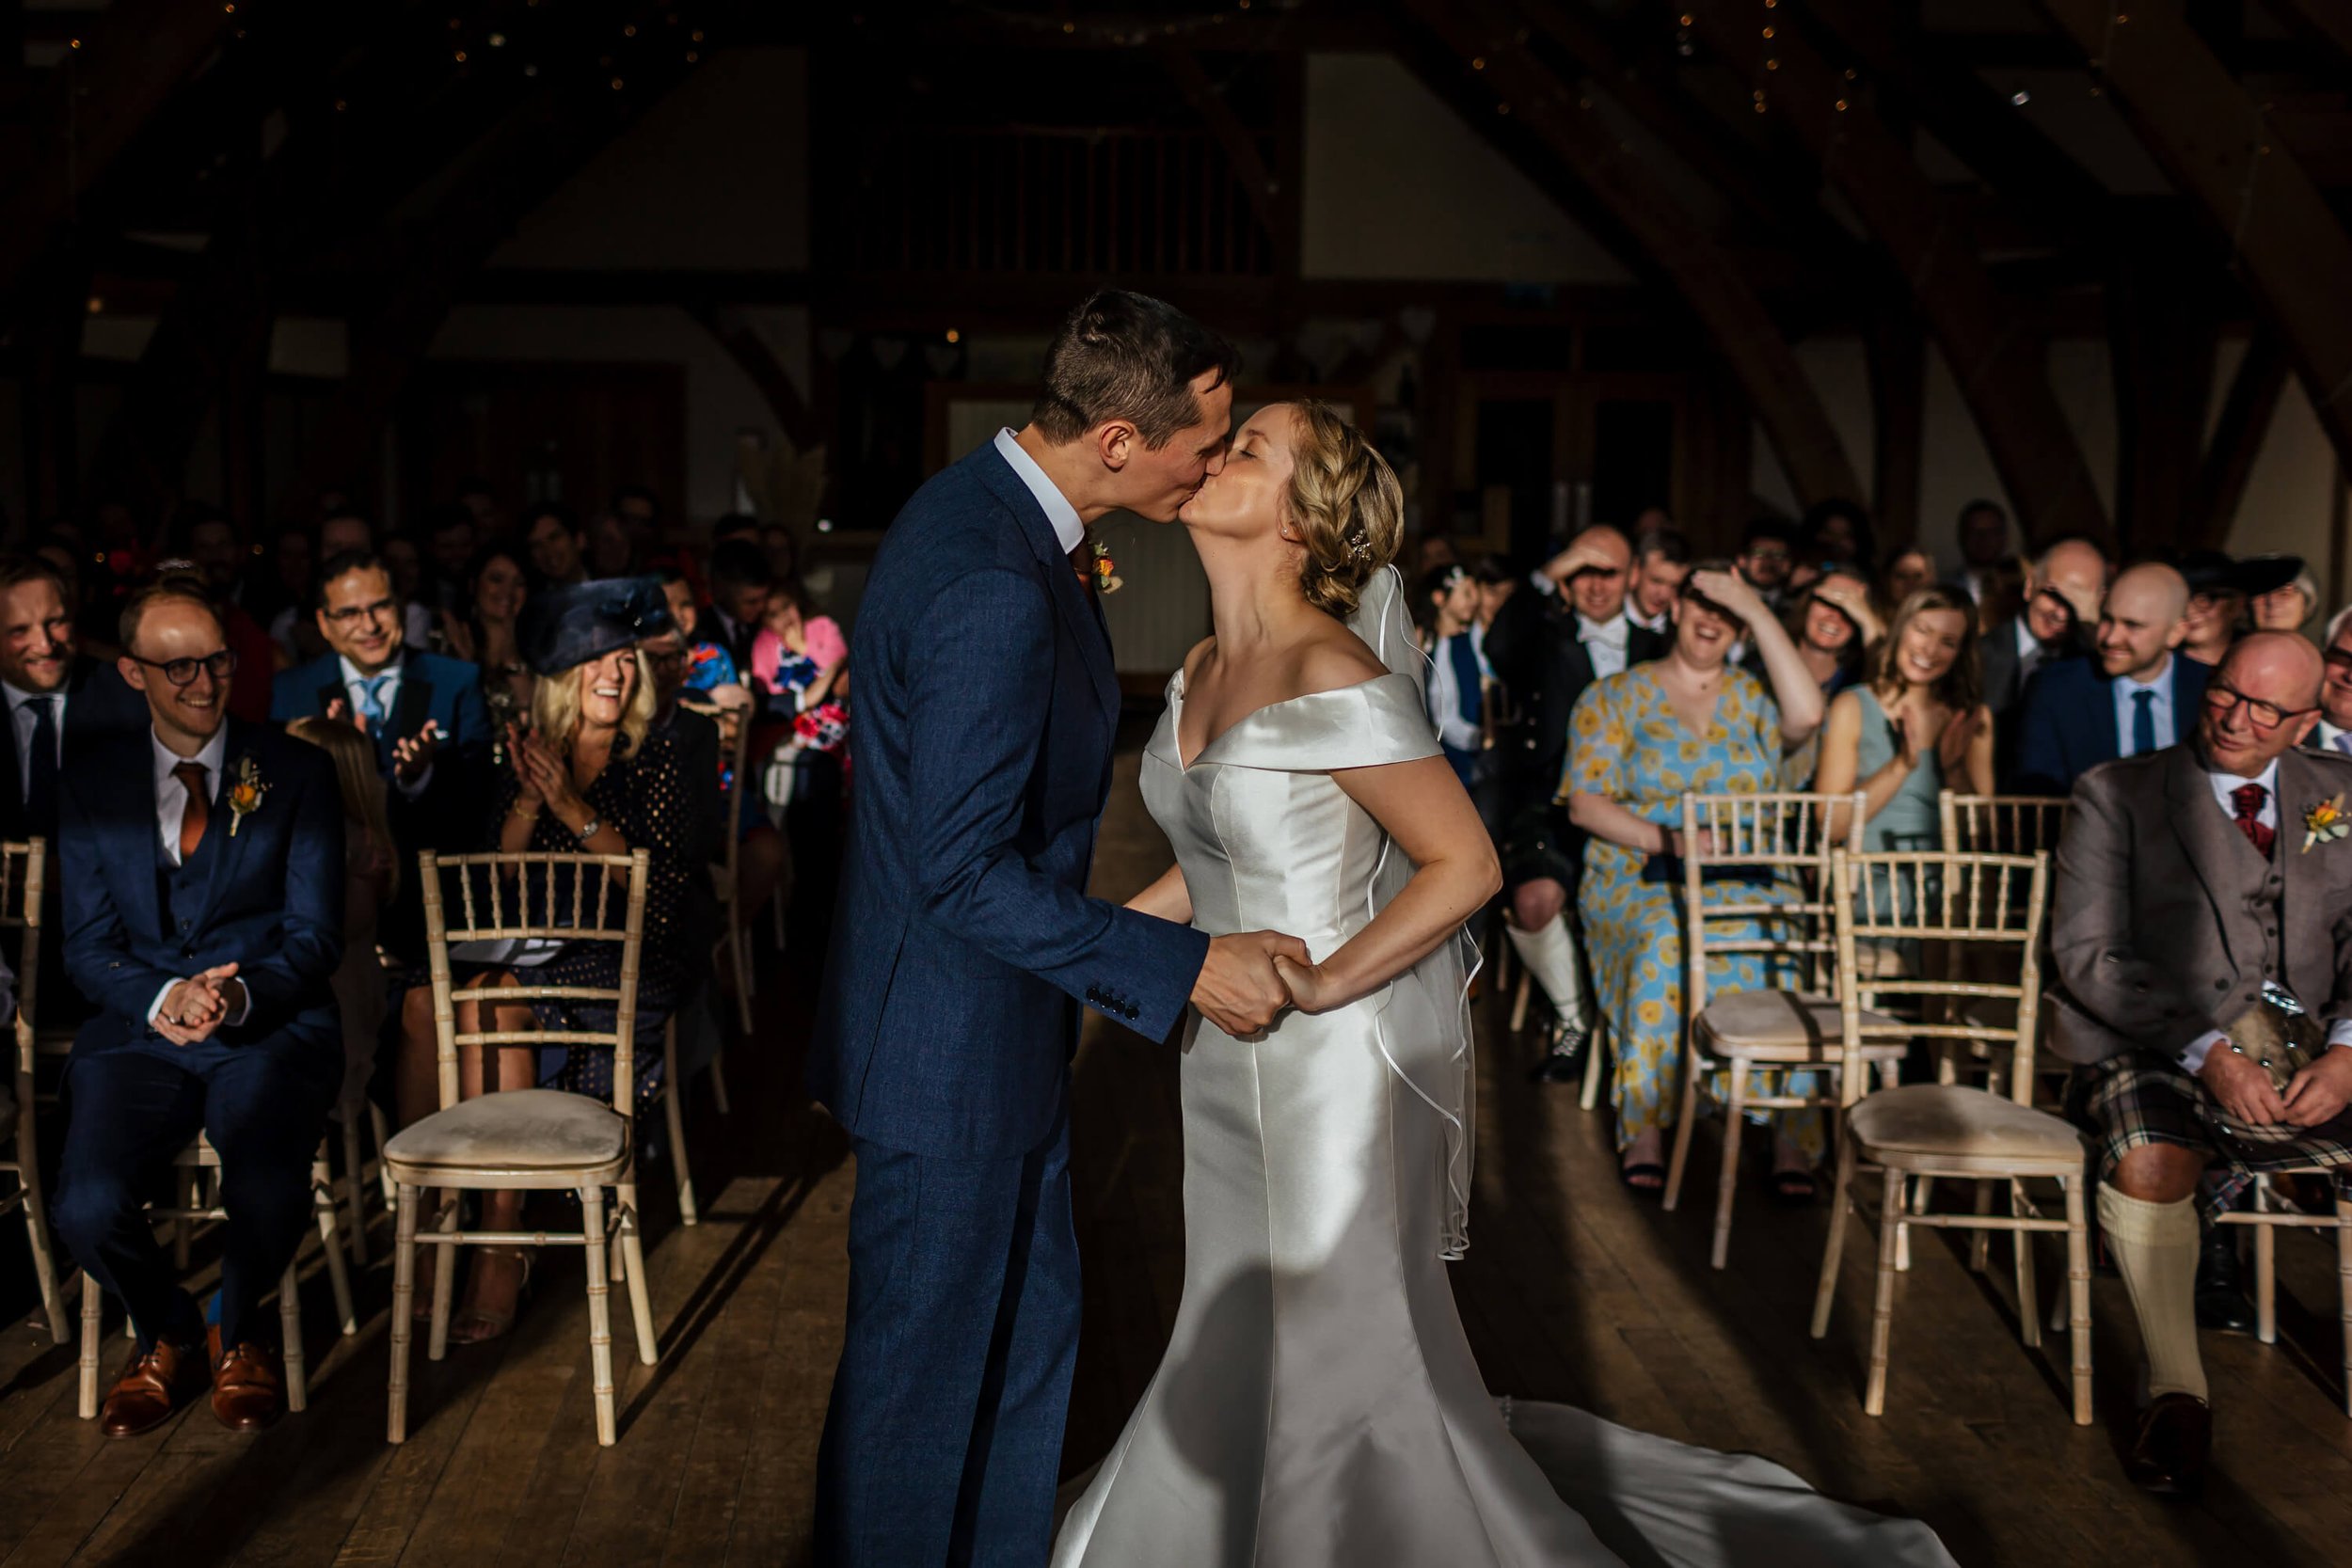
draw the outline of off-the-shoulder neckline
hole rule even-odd
[[[1169,741],[1173,760],[1180,772],[1188,772],[1236,730],[1265,714],[1313,700],[1332,698],[1359,692],[1391,680],[1411,680],[1409,675],[1393,671],[1345,685],[1305,693],[1263,705],[1240,716],[1205,742],[1188,762],[1184,758],[1181,725],[1185,673],[1181,667],[1172,674],[1168,694],[1170,705]]]

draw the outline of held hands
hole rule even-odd
[[[189,979],[179,981],[169,990],[151,1023],[157,1033],[175,1045],[183,1046],[207,1040],[246,1002],[243,983],[233,978],[239,966],[232,962],[211,968]]]
[[[2352,1101],[2352,1049],[2329,1048],[2317,1059],[2296,1072],[2284,1093],[2285,1119],[2294,1125],[2306,1128],[2316,1127],[2336,1117]]]
[[[1278,958],[1294,965],[1294,973],[1311,970],[1313,962],[1303,941],[1269,930],[1214,937],[1189,1000],[1204,1018],[1229,1035],[1243,1039],[1263,1032],[1293,999],[1293,993],[1277,963]]]
[[[2226,1039],[2213,1043],[2197,1075],[2230,1117],[2249,1127],[2269,1126],[2292,1120],[2305,1126],[2297,1117],[2291,1117],[2284,1102],[2272,1085],[2267,1071],[2230,1048]],[[2296,1084],[2315,1070],[2314,1067],[2297,1075]]]
[[[1735,572],[1707,569],[1692,572],[1691,581],[1693,591],[1751,628],[1772,612],[1753,587]]]
[[[545,806],[568,822],[573,816],[586,815],[585,806],[573,784],[568,765],[553,753],[534,731],[514,724],[510,728],[509,752],[521,790],[516,808]]]

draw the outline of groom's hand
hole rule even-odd
[[[1272,961],[1278,954],[1304,967],[1312,962],[1305,943],[1298,939],[1273,931],[1255,931],[1214,938],[1189,1000],[1210,1022],[1234,1037],[1247,1037],[1263,1031],[1292,1000]]]

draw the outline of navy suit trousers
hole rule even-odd
[[[222,1206],[227,1210],[220,1307],[223,1346],[276,1338],[258,1304],[275,1287],[312,1220],[310,1168],[340,1080],[341,1059],[310,1060],[324,1053],[247,1045],[231,1048],[199,1046],[168,1055],[145,1046],[72,1054],[64,1080],[66,1132],[50,1216],[64,1246],[103,1289],[122,1298],[144,1350],[159,1333],[196,1334],[202,1322],[142,1211],[177,1155],[202,1131],[220,1156]]]
[[[1066,1106],[1044,1142],[1023,1157],[963,1161],[911,1154],[853,1138],[857,1190],[850,1218],[850,1318],[818,1456],[816,1560],[826,1568],[1034,1568],[1049,1557],[1067,1402],[1080,1324],[1079,1266],[1073,1222]]]

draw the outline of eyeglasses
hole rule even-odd
[[[1774,545],[1757,545],[1746,552],[1749,557],[1757,561],[1787,562],[1792,559],[1792,552],[1786,546]]]
[[[394,600],[387,598],[364,605],[337,608],[326,611],[328,620],[342,626],[349,626],[364,618],[370,620],[394,612],[397,607]]]
[[[2352,679],[2352,649],[2331,648],[2325,653],[2324,659],[2329,670]]]
[[[232,650],[223,649],[201,658],[185,657],[161,661],[151,660],[135,654],[131,656],[138,664],[162,671],[167,680],[175,688],[186,688],[195,680],[199,667],[215,681],[225,681],[232,676],[238,665],[237,654]]]
[[[2217,717],[2226,721],[2242,705],[2251,726],[2259,733],[2270,733],[2288,721],[2319,711],[2315,708],[2285,709],[2275,704],[2251,698],[2216,681],[2208,683],[2203,699],[2204,706]]]

